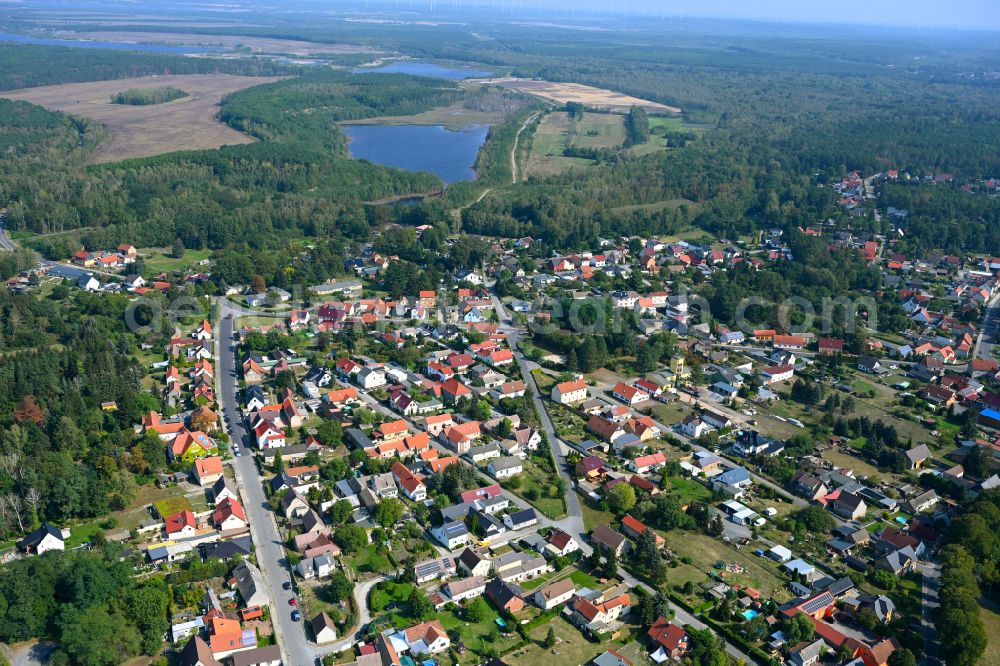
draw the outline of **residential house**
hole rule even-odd
[[[516,613],[520,611],[524,608],[525,603],[523,598],[524,592],[519,586],[508,582],[498,577],[494,577],[486,586],[485,594],[496,607],[502,611],[507,611],[511,613]]]
[[[470,576],[486,576],[492,571],[492,560],[488,554],[488,550],[484,549],[474,549],[470,547],[466,547],[462,552],[457,560],[458,566]]]
[[[441,580],[456,574],[456,560],[449,556],[441,556],[419,562],[414,565],[414,570],[415,580],[417,584],[422,584],[431,580]]]
[[[628,385],[623,382],[618,382],[612,390],[612,395],[619,400],[625,403],[631,407],[650,399],[650,394],[633,386]]]
[[[906,451],[905,454],[908,460],[910,470],[920,469],[926,461],[932,458],[932,454],[929,448],[926,444],[921,444]]]
[[[216,481],[212,488],[212,495],[215,505],[227,498],[239,499],[234,482],[224,476]]]
[[[712,480],[714,490],[724,492],[737,498],[741,496],[744,490],[752,484],[752,478],[749,472],[743,467],[736,467],[716,476]]]
[[[463,522],[451,521],[436,527],[431,528],[431,535],[442,545],[450,550],[454,550],[469,543],[470,539],[470,534],[468,529]]]
[[[558,383],[551,389],[551,399],[560,404],[570,404],[584,400],[586,400],[589,396],[586,382],[582,380]]]
[[[636,457],[628,463],[629,468],[638,474],[647,474],[664,466],[666,462],[665,454],[660,450],[655,453]]]
[[[65,551],[65,540],[69,535],[69,529],[62,530],[45,521],[41,526],[24,537],[16,543],[17,550],[22,553],[40,555],[46,552],[56,550]]]
[[[544,611],[546,611],[570,601],[573,597],[576,591],[576,586],[571,578],[566,578],[540,588],[536,591],[532,597],[533,603]]]
[[[310,624],[315,642],[320,645],[337,640],[337,629],[335,624],[326,612],[322,612],[310,621]]]
[[[628,547],[628,543],[626,537],[622,534],[614,530],[605,524],[600,524],[593,529],[590,535],[590,538],[594,545],[602,547],[614,552],[619,558],[624,554]]]
[[[216,456],[212,456],[196,460],[194,466],[194,474],[199,484],[204,487],[215,484],[223,475],[223,470],[222,459]]]
[[[222,666],[222,663],[216,659],[209,645],[199,635],[193,635],[178,655],[178,664],[181,666]]]
[[[658,648],[650,655],[654,662],[661,663],[668,660],[679,661],[687,651],[689,646],[689,638],[683,628],[667,620],[661,616],[656,620],[647,633],[650,639],[656,644]]]
[[[576,539],[568,533],[560,529],[553,529],[546,537],[547,544],[546,551],[557,557],[566,555],[580,550],[580,546]]]
[[[400,461],[395,461],[392,466],[390,472],[402,490],[404,495],[413,501],[423,502],[427,496],[427,490],[421,476],[412,472],[404,465]]]
[[[182,538],[194,536],[197,528],[197,523],[193,512],[189,510],[183,510],[165,518],[165,532],[168,537]]]
[[[681,431],[689,437],[696,439],[712,430],[712,427],[707,424],[701,417],[693,413],[687,415],[681,424]]]
[[[245,606],[264,606],[269,604],[270,600],[260,570],[252,563],[248,561],[241,561],[232,572],[236,588]]]
[[[515,456],[508,456],[489,461],[486,470],[490,475],[499,480],[518,475],[523,471],[523,463],[521,459]]]
[[[218,504],[212,514],[212,522],[221,531],[225,531],[246,529],[248,524],[245,510],[239,502],[231,498],[227,498]]]
[[[829,491],[828,486],[821,480],[817,477],[807,472],[799,472],[791,479],[790,488],[794,493],[815,501],[827,495]]]
[[[777,365],[764,368],[760,373],[761,380],[768,385],[790,380],[794,377],[794,368],[789,365]]]
[[[614,629],[619,620],[628,615],[632,604],[630,594],[626,592],[596,602],[579,595],[574,597],[571,604],[564,613],[570,621],[584,629],[591,634],[606,633]]]
[[[451,601],[457,602],[482,596],[486,590],[486,580],[481,576],[472,576],[467,578],[454,581],[450,581],[444,585],[443,589]]]
[[[653,533],[655,542],[657,546],[661,546],[666,542],[663,538],[641,522],[630,515],[625,515],[621,521],[622,529],[626,536],[637,541],[642,535],[648,531]]]
[[[851,492],[840,492],[836,498],[830,503],[830,507],[833,512],[845,519],[853,520],[857,520],[865,516],[867,511],[867,505],[861,497]]]
[[[415,625],[396,634],[393,638],[401,637],[412,655],[432,655],[447,651],[451,647],[451,642],[440,621],[435,619]]]
[[[534,509],[530,508],[510,513],[505,515],[503,519],[505,526],[510,530],[522,530],[537,524],[539,519]]]

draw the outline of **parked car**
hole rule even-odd
[[[301,614],[298,610],[294,610],[291,614],[291,619],[296,622],[300,621],[301,619]]]

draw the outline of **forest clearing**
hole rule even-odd
[[[252,143],[252,138],[218,121],[217,114],[222,97],[231,92],[278,80],[278,77],[253,77],[222,74],[201,74],[140,77],[123,81],[102,81],[45,86],[4,92],[3,97],[35,103],[52,110],[89,118],[106,125],[111,137],[97,149],[90,159],[91,163],[104,163],[139,157],[147,157],[180,150],[212,149],[225,145]],[[113,104],[110,97],[128,88],[173,86],[188,92],[189,96],[169,103],[141,106]]]
[[[500,86],[535,96],[560,105],[573,102],[580,103],[587,107],[619,111],[627,111],[630,107],[639,106],[651,113],[680,113],[682,109],[608,90],[576,83],[560,83],[538,80],[514,78],[496,78],[476,81],[480,83]]]

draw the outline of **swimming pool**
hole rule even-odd
[[[757,610],[749,609],[740,614],[747,620],[751,620],[759,614]]]

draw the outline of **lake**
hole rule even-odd
[[[489,130],[489,125],[476,125],[460,130],[451,130],[439,125],[345,125],[341,127],[350,140],[348,148],[352,157],[410,171],[423,171],[432,173],[448,184],[476,178],[473,167]]]
[[[433,77],[454,80],[489,77],[492,73],[487,71],[446,67],[431,63],[407,61],[400,61],[386,65],[372,68],[358,67],[351,70],[355,73],[398,73],[418,76]]]
[[[189,53],[208,53],[224,51],[228,49],[212,47],[120,42],[42,38],[19,34],[0,32],[0,42],[10,42],[39,45],[67,46],[81,48],[121,50],[162,53],[184,54]]]

